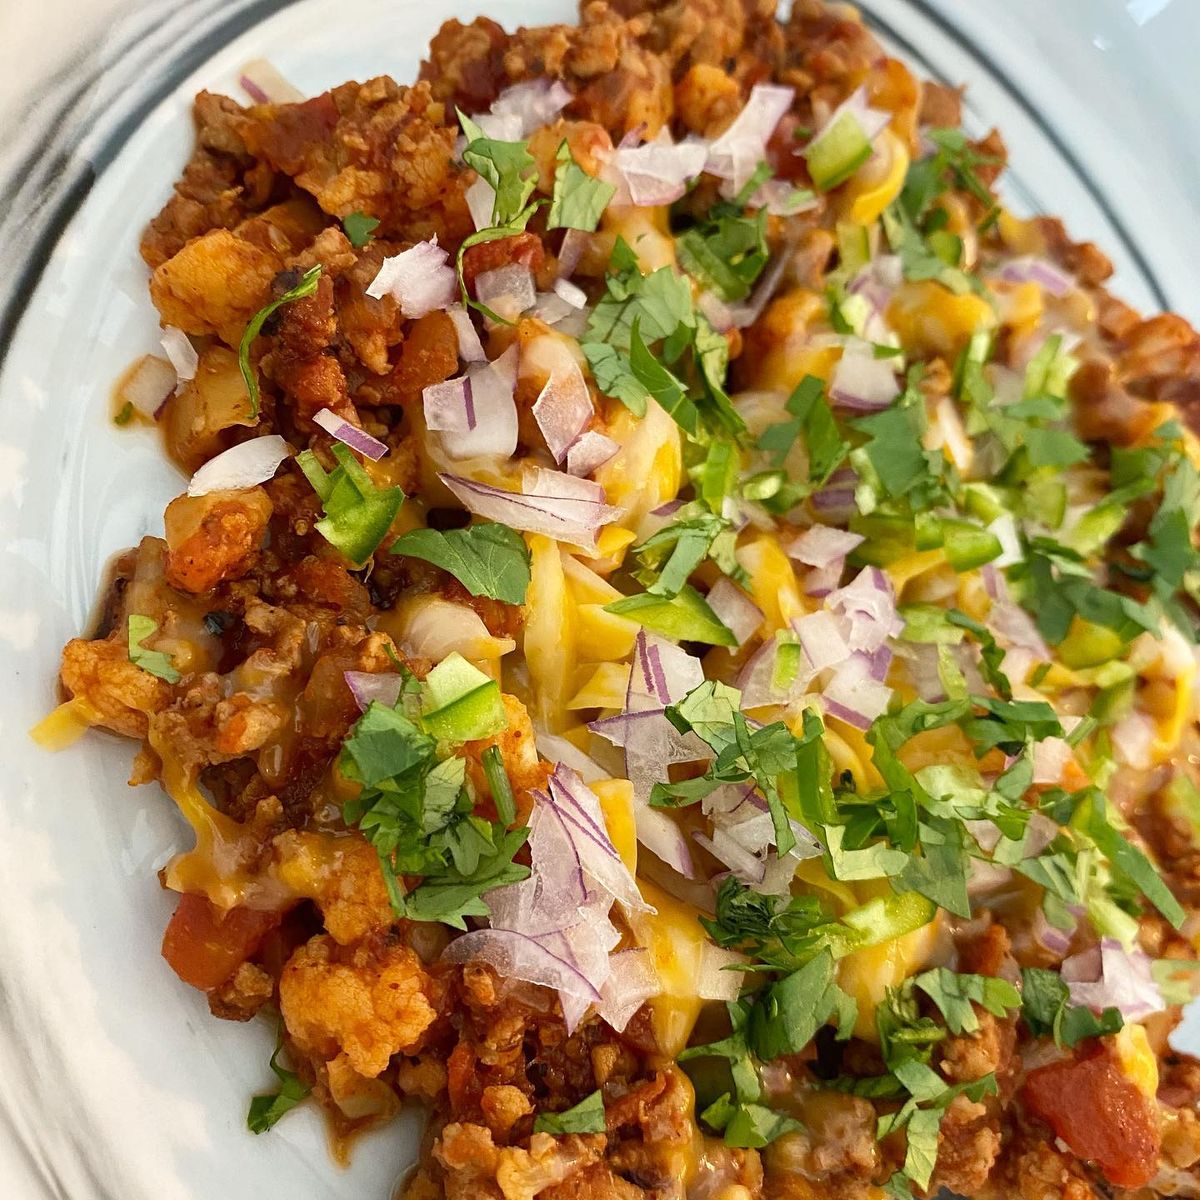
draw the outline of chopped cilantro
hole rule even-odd
[[[296,285],[260,309],[249,321],[239,344],[239,366],[250,399],[251,417],[257,417],[260,409],[260,393],[257,370],[250,362],[250,353],[252,345],[261,332],[267,320],[283,305],[312,295],[316,291],[322,271],[322,264],[316,264],[305,272]]]
[[[769,258],[766,237],[766,210],[762,209],[752,216],[743,216],[734,211],[722,211],[679,235],[675,242],[681,265],[702,285],[728,302],[740,301],[747,297]]]
[[[354,248],[359,249],[365,247],[371,239],[380,222],[377,218],[372,217],[360,211],[355,211],[342,219],[343,229],[348,240]]]
[[[484,596],[515,605],[523,604],[530,579],[530,554],[522,535],[501,523],[482,523],[452,530],[417,529],[404,534],[393,543],[389,552],[422,559],[447,570],[474,596]]]
[[[278,1060],[283,1047],[283,1028],[281,1022],[274,1052],[269,1061],[269,1067],[281,1084],[276,1092],[257,1095],[252,1098],[247,1115],[247,1125],[250,1131],[257,1134],[268,1131],[285,1115],[305,1099],[312,1089],[294,1072],[280,1066]]]
[[[552,199],[546,224],[549,229],[569,228],[590,232],[595,230],[601,215],[615,192],[615,186],[586,174],[573,157],[565,139],[559,146],[556,156],[556,168]]]
[[[1109,1007],[1098,1015],[1086,1007],[1071,1005],[1068,986],[1057,972],[1036,968],[1023,968],[1021,1000],[1023,1020],[1035,1036],[1052,1036],[1058,1045],[1074,1046],[1083,1039],[1114,1033],[1120,1030],[1124,1022],[1119,1009]]]
[[[131,422],[134,412],[134,407],[131,401],[126,401],[114,416],[113,421],[116,426],[123,427]]]
[[[756,447],[770,454],[775,468],[782,467],[797,437],[802,435],[808,458],[808,485],[812,489],[822,486],[845,459],[850,447],[841,436],[831,409],[825,397],[823,382],[815,376],[805,375],[784,405],[791,416],[791,420],[768,426],[759,437]]]
[[[538,1114],[534,1123],[534,1132],[560,1135],[569,1134],[603,1133],[606,1127],[602,1092],[597,1090],[571,1108],[558,1112],[543,1112]]]
[[[129,661],[149,673],[171,684],[178,683],[182,677],[180,672],[175,668],[169,655],[163,652],[146,649],[142,644],[145,639],[152,636],[158,630],[158,624],[149,617],[138,614],[129,614],[127,622],[127,644]]]

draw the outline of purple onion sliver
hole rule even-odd
[[[363,672],[345,671],[344,678],[360,710],[365,712],[372,702],[376,701],[388,707],[395,707],[401,692],[403,681],[401,675],[392,673],[379,674]]]
[[[846,706],[835,700],[831,700],[823,697],[823,704],[828,715],[839,718],[855,728],[864,731],[870,729],[871,721],[862,714]]]
[[[243,90],[258,104],[265,104],[270,102],[269,95],[260,87],[259,87],[248,75],[242,75],[238,81]]]

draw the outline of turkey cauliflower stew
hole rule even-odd
[[[321,1106],[338,1152],[414,1098],[429,1110],[425,1152],[401,1193],[408,1200],[874,1200],[935,1194],[1030,1199],[1200,1195],[1200,1063],[1171,1046],[1200,946],[1200,813],[1197,661],[1200,339],[1179,316],[1143,318],[1104,289],[1110,263],[1051,218],[1021,219],[997,199],[1004,142],[961,130],[959,92],[915,79],[845,6],[798,0],[782,24],[769,0],[587,0],[579,24],[506,31],[488,18],[441,28],[412,87],[381,77],[304,99],[263,63],[246,68],[247,105],[204,91],[195,100],[195,153],[141,243],[166,355],[142,358],[117,385],[116,421],[160,428],[168,456],[190,480],[152,536],[116,560],[95,635],[65,645],[62,704],[34,733],[52,747],[93,726],[134,740],[133,784],[160,783],[195,835],[159,874],[177,901],[161,946],[168,966],[226,1020],[263,1014],[279,1038],[247,1124],[263,1134],[299,1103]]]

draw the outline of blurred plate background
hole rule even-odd
[[[386,1200],[414,1154],[420,1130],[415,1118],[363,1142],[348,1171],[332,1163],[316,1112],[303,1110],[260,1139],[244,1131],[246,1099],[269,1085],[270,1029],[213,1021],[202,997],[177,982],[157,956],[170,905],[153,875],[182,837],[180,825],[158,788],[127,789],[130,746],[96,735],[56,758],[40,753],[24,733],[52,705],[59,648],[85,625],[107,557],[161,527],[161,509],[182,485],[150,434],[116,430],[108,419],[109,386],[132,359],[157,347],[157,327],[136,245],[142,226],[160,207],[191,148],[190,96],[202,86],[235,94],[238,69],[251,58],[268,57],[305,92],[380,73],[411,81],[424,47],[442,19],[487,13],[509,26],[571,19],[568,0],[90,0],[5,0],[0,6],[0,550],[0,727],[5,767],[0,783],[0,1188],[4,1200],[234,1200],[291,1194],[305,1200]],[[1193,82],[1200,37],[1197,0],[994,0],[870,0],[862,9],[894,51],[931,77],[968,84],[968,120],[975,131],[999,125],[1010,148],[1009,199],[1015,208],[1061,214],[1076,237],[1095,239],[1117,264],[1116,291],[1147,310],[1169,307],[1200,320],[1200,253],[1195,197],[1200,196],[1200,96]]]

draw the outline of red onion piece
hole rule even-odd
[[[739,648],[758,632],[765,615],[743,590],[730,580],[723,576],[709,591],[706,598],[710,608],[734,635]]]
[[[843,468],[834,472],[823,488],[812,495],[811,502],[813,509],[829,521],[845,521],[856,515],[858,510],[855,495],[858,479],[857,474],[850,468]]]
[[[239,82],[244,91],[257,103],[287,104],[300,102],[305,99],[305,95],[281,75],[275,66],[266,59],[258,58],[244,65],[240,73]]]
[[[703,667],[698,659],[670,641],[641,629],[636,636],[632,667],[626,697],[626,711],[631,712],[665,708],[668,704],[678,701],[704,681]]]
[[[447,308],[457,294],[457,273],[449,262],[447,252],[439,246],[436,235],[432,240],[420,242],[396,256],[385,258],[375,278],[366,290],[367,295],[377,299],[389,294],[397,301],[405,318],[416,319],[434,311]]]
[[[1109,1007],[1117,1007],[1127,1020],[1138,1021],[1165,1009],[1166,1005],[1152,974],[1150,958],[1138,948],[1127,952],[1116,939],[1105,937],[1101,943],[1099,953],[1099,970],[1095,975],[1094,955],[1076,955],[1064,961],[1061,975],[1068,984],[1072,1003],[1099,1010]]]
[[[842,634],[838,621],[832,613],[826,610],[820,610],[792,620],[792,624],[811,669],[816,672],[841,664],[849,658],[851,651]]]
[[[574,272],[584,252],[589,244],[590,234],[584,231],[576,229],[566,229],[558,255],[557,269],[558,279],[569,279]]]
[[[438,477],[470,512],[524,531],[542,534],[594,552],[598,530],[618,517],[620,511],[599,501],[566,494],[551,495],[513,493],[454,474],[440,473]],[[555,471],[546,475],[557,476]]]
[[[466,190],[464,196],[476,231],[491,227],[495,204],[495,190],[489,182],[482,177],[478,177]]]
[[[614,953],[610,960],[610,975],[601,989],[602,1001],[597,1007],[597,1014],[617,1032],[623,1031],[632,1017],[645,1002],[659,993],[661,985],[648,951],[638,946]]]
[[[573,99],[572,92],[560,81],[541,76],[509,86],[502,91],[490,107],[490,116],[515,119],[512,127],[517,132],[507,140],[522,141],[535,131],[552,122]],[[482,119],[476,118],[477,123],[486,129]]]
[[[586,292],[580,287],[566,279],[560,277],[553,283],[553,291],[561,299],[575,309],[582,309],[586,307],[588,299]]]
[[[126,376],[119,389],[117,399],[122,405],[127,403],[144,416],[154,420],[167,400],[176,389],[178,378],[172,365],[162,358],[152,355],[144,355]]]
[[[1003,264],[997,272],[997,277],[1005,281],[1018,283],[1031,282],[1037,283],[1046,291],[1058,298],[1066,296],[1076,285],[1073,277],[1056,264],[1043,258],[1032,256],[1023,256],[1011,260]]]
[[[343,443],[372,461],[377,461],[387,454],[388,448],[386,444],[370,435],[360,428],[339,417],[327,408],[322,408],[313,417],[313,422],[336,440]]]
[[[712,837],[698,831],[693,833],[693,840],[705,849],[716,859],[731,870],[738,878],[747,883],[760,883],[764,877],[765,869],[763,861],[754,854],[744,848],[727,833],[719,828],[714,828]]]
[[[827,604],[829,608],[845,617],[849,623],[848,641],[851,649],[871,652],[883,645],[887,638],[899,636],[904,627],[903,620],[898,616],[894,591],[887,575],[877,567],[870,566],[861,571],[851,583],[830,594]]]
[[[806,594],[815,598],[825,598],[839,585],[843,571],[843,564],[840,560],[827,567],[821,568],[814,568],[807,573],[804,589]]]
[[[160,340],[162,347],[175,371],[178,381],[189,381],[194,379],[198,365],[198,355],[190,339],[184,331],[174,326],[165,326]]]
[[[478,959],[491,965],[502,977],[522,980],[557,990],[596,1003],[601,1000],[600,992],[582,972],[565,959],[550,952],[535,938],[511,930],[490,929],[470,932],[451,941],[442,955],[442,961],[457,963]]]
[[[518,417],[513,396],[516,380],[518,346],[514,344],[497,360],[476,368],[466,376],[427,387],[423,394],[426,425],[431,430],[452,436],[442,438],[445,449],[452,458],[461,459],[493,454],[507,459],[515,452],[518,436]]]
[[[613,458],[620,449],[618,443],[611,438],[594,430],[585,430],[571,445],[567,450],[566,465],[569,474],[581,477],[588,476]]]
[[[458,356],[464,363],[475,363],[487,361],[486,354],[468,311],[462,304],[453,304],[446,310],[455,328],[458,340]]]
[[[837,668],[822,693],[822,702],[827,713],[861,730],[866,730],[886,709],[891,697],[891,689],[871,677],[869,659],[863,654],[854,654]]]
[[[889,407],[900,392],[893,367],[893,359],[875,357],[869,345],[856,339],[849,339],[833,373],[829,395],[836,406],[857,411],[877,411]]]
[[[344,678],[360,711],[365,712],[372,702],[378,702],[388,707],[394,707],[398,701],[403,684],[403,679],[399,674],[385,673],[381,674],[351,671],[345,671]]]
[[[697,302],[698,309],[716,331],[724,333],[735,327],[735,312],[731,305],[712,292],[707,290],[700,293]]]
[[[810,566],[824,568],[836,565],[840,568],[846,555],[858,547],[865,540],[861,535],[826,525],[815,525],[798,535],[787,548],[788,557]]]
[[[1033,784],[1061,784],[1068,765],[1074,762],[1074,750],[1065,739],[1057,737],[1047,737],[1035,743],[1033,750]]]
[[[746,104],[725,132],[711,143],[705,169],[710,173],[730,182],[734,192],[740,191],[766,156],[766,147],[780,120],[791,108],[795,93],[792,87],[769,84],[756,84],[752,89]]]
[[[583,373],[572,357],[564,354],[562,363],[555,366],[532,408],[534,418],[556,463],[564,463],[569,449],[581,435],[594,416],[592,401]]]
[[[535,740],[537,749],[543,758],[553,763],[566,764],[576,771],[585,782],[590,783],[609,778],[609,773],[565,738],[540,729],[535,729]]]
[[[731,307],[733,322],[738,328],[745,328],[757,322],[781,282],[795,247],[795,243],[790,243],[778,251],[760,277],[748,299]]]
[[[273,477],[280,464],[291,455],[292,448],[280,435],[268,435],[251,439],[227,450],[205,463],[191,478],[187,490],[189,496],[201,496],[216,491],[233,490],[251,487],[266,481]]]
[[[674,144],[664,128],[655,140],[636,147],[617,147],[610,160],[624,180],[632,203],[637,206],[658,206],[672,203],[683,195],[688,184],[704,170],[708,152],[706,143],[690,138]]]
[[[813,209],[819,203],[811,189],[801,188],[786,180],[780,179],[767,179],[750,198],[747,207],[752,208],[764,208],[772,215],[783,217],[790,217]],[[727,190],[733,192],[733,184],[727,184]]]
[[[1071,932],[1060,929],[1050,924],[1040,906],[1035,912],[1032,927],[1033,936],[1039,945],[1061,959],[1069,950],[1071,939]]]
[[[686,838],[677,824],[665,812],[645,806],[638,808],[636,815],[637,836],[640,843],[659,858],[665,864],[689,880],[695,878],[696,872]]]
[[[477,300],[505,319],[512,321],[537,303],[537,293],[532,273],[528,266],[518,263],[511,263],[480,273],[474,279],[474,293]]]

